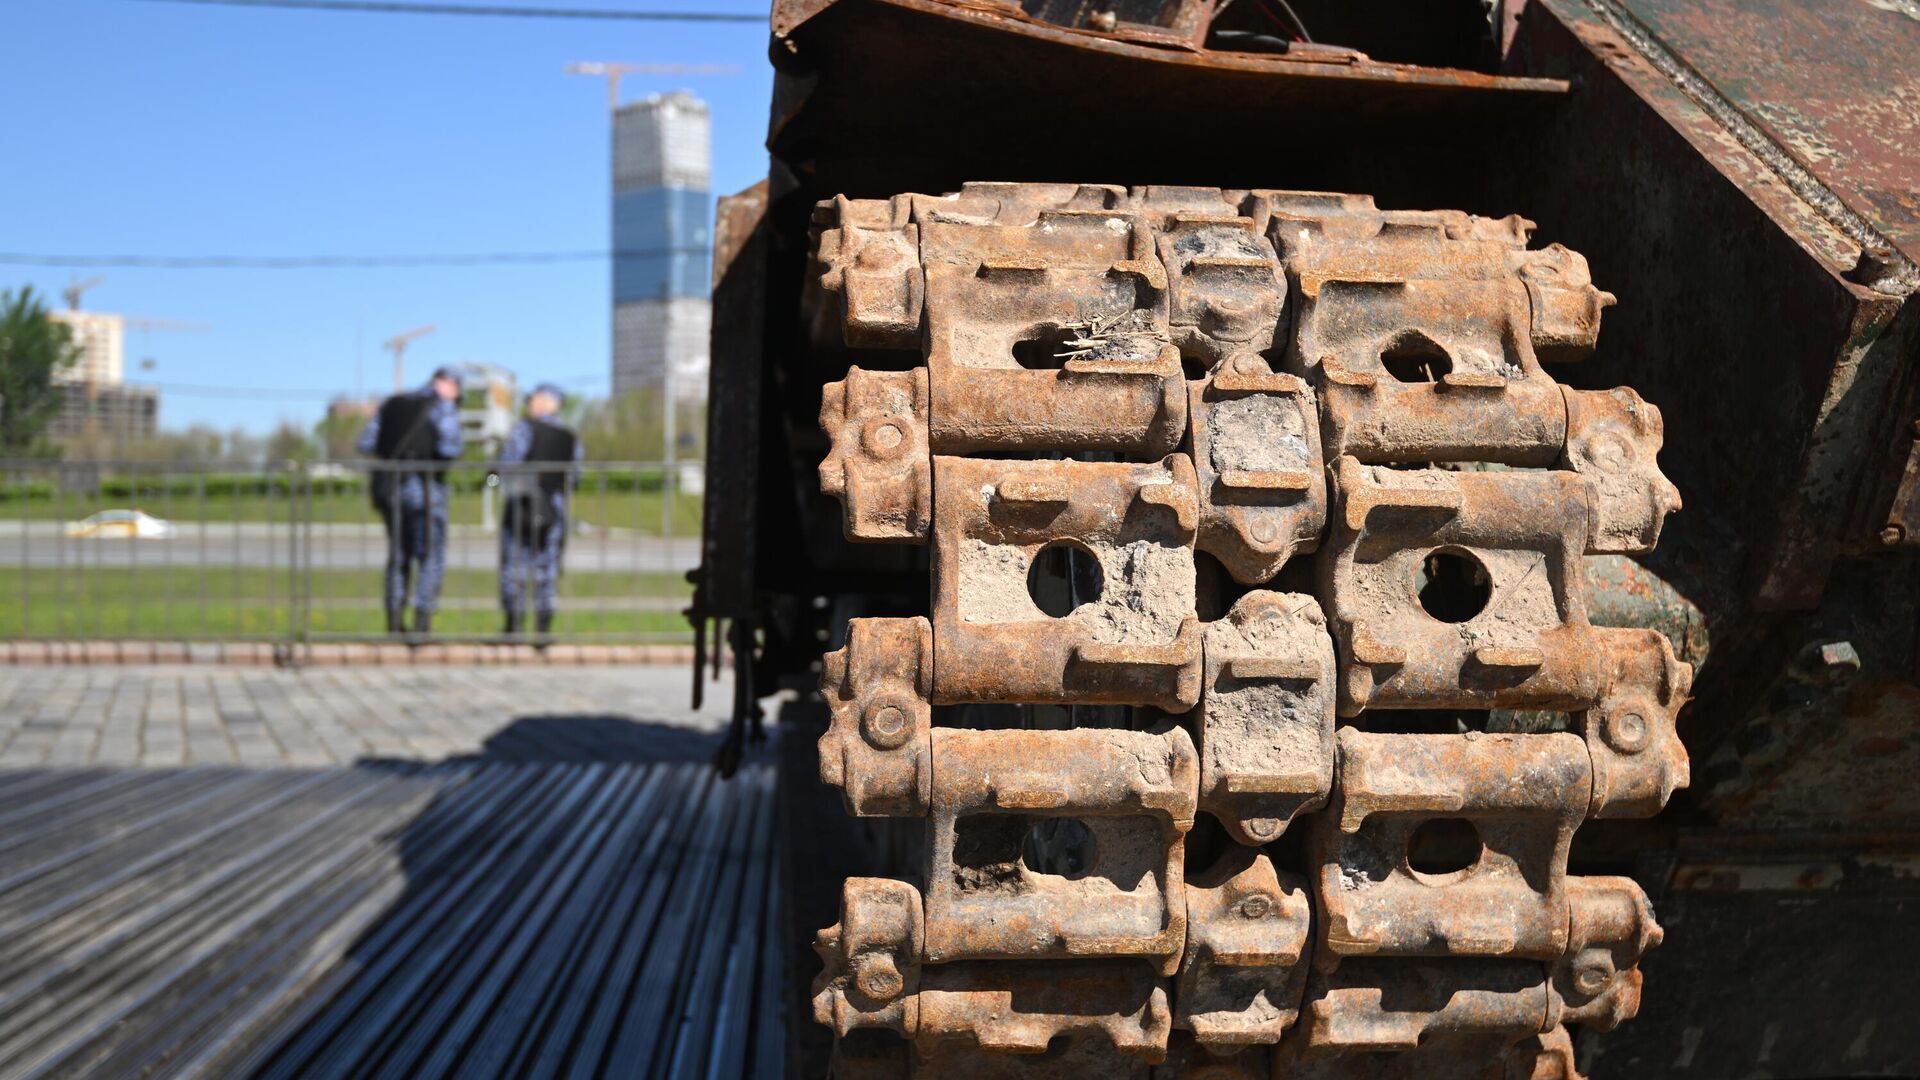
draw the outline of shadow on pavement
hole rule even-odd
[[[262,1077],[781,1076],[784,1068],[783,969],[775,868],[773,770],[762,753],[729,782],[718,779],[709,765],[720,734],[613,715],[520,716],[469,755],[414,770],[433,790],[398,830],[382,837],[364,888],[339,901],[374,913],[339,933],[338,963],[315,965],[316,976],[228,1071]],[[369,760],[355,770],[401,771],[399,762]]]
[[[633,764],[655,762],[710,762],[721,738],[718,732],[636,720],[618,715],[532,715],[520,717],[487,739],[477,754],[451,759],[463,762],[531,764],[535,763],[592,762],[614,764]]]

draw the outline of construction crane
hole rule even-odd
[[[213,328],[205,322],[184,321],[164,318],[154,318],[131,316],[121,316],[125,329],[141,331],[142,351],[143,355],[137,363],[142,372],[154,370],[156,362],[151,355],[151,343],[148,336],[151,332],[208,333]]]
[[[122,316],[122,322],[125,327],[132,330],[189,333],[206,333],[211,331],[211,324],[162,318],[153,318],[130,316]]]
[[[104,282],[104,276],[95,276],[84,280],[74,277],[62,291],[69,310],[79,310],[81,299],[84,293]]]
[[[740,74],[741,68],[736,64],[701,64],[697,65],[675,64],[610,62],[577,62],[566,65],[565,72],[570,75],[604,76],[607,80],[609,111],[617,111],[619,104],[619,89],[621,78],[629,74],[704,76],[726,76]]]
[[[432,333],[436,328],[434,324],[426,324],[398,334],[383,343],[383,347],[392,351],[394,358],[394,389],[396,393],[405,391],[404,356],[407,345],[412,341]]]

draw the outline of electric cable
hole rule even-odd
[[[764,14],[690,11],[655,11],[579,8],[552,8],[454,3],[403,3],[390,0],[136,0],[136,2],[184,4],[240,8],[289,9],[335,12],[453,16],[465,16],[591,20],[725,23],[766,23],[768,18]]]
[[[572,251],[373,255],[299,255],[295,256],[110,254],[92,255],[0,252],[0,265],[161,269],[364,269],[559,263],[653,258],[674,255],[710,255],[710,249],[703,246],[675,246],[662,248]]]

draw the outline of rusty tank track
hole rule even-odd
[[[1661,415],[1631,390],[1576,391],[1545,373],[1592,351],[1606,304],[1578,253],[1529,247],[1525,219],[1378,210],[1365,195],[1043,184],[970,184],[957,194],[834,201],[819,207],[808,315],[851,348],[923,359],[909,370],[852,370],[825,389],[820,419],[833,444],[819,474],[853,541],[931,544],[930,618],[855,618],[821,678],[832,721],[819,745],[821,773],[855,815],[924,818],[928,830],[917,881],[847,880],[840,923],[819,933],[815,1014],[837,1034],[836,1068],[844,1076],[1573,1077],[1567,1023],[1612,1028],[1639,1008],[1639,958],[1661,938],[1644,892],[1628,878],[1569,876],[1569,842],[1586,818],[1653,816],[1689,775],[1674,723],[1692,676],[1659,631],[1591,626],[1583,603],[1582,555],[1648,552],[1680,496],[1657,468]],[[1216,862],[1188,873],[1186,842],[1202,810],[1231,838]]]

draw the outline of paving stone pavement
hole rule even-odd
[[[636,740],[665,729],[711,731],[721,721],[731,694],[726,683],[709,683],[705,709],[697,715],[689,706],[690,672],[684,666],[526,667],[476,666],[260,668],[171,665],[0,668],[0,769],[73,766],[149,766],[232,765],[274,767],[324,767],[378,759],[422,760],[498,756],[570,759],[569,746],[589,757],[585,741],[574,741],[585,722]]]

